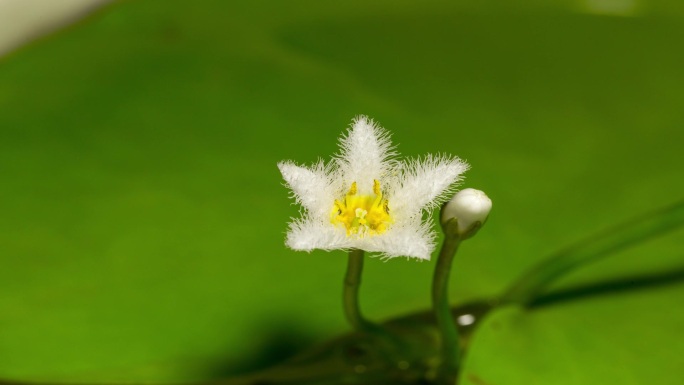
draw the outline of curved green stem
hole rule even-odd
[[[559,278],[584,265],[598,260],[618,251],[676,229],[684,224],[684,200],[671,206],[646,215],[616,227],[606,232],[593,237],[561,251],[533,268],[511,285],[497,301],[498,304],[527,304],[539,296],[546,287]]]
[[[358,331],[368,331],[372,329],[373,324],[365,319],[361,313],[359,303],[359,291],[361,280],[361,274],[363,269],[364,255],[364,250],[353,249],[349,253],[347,270],[344,281],[343,301],[345,314],[346,318],[354,329]]]
[[[446,236],[438,258],[433,280],[432,293],[433,308],[435,315],[438,328],[442,337],[441,344],[441,348],[443,361],[441,364],[440,377],[448,381],[449,378],[454,378],[457,372],[460,358],[460,344],[458,332],[456,325],[453,319],[448,296],[449,282],[452,260],[462,240],[458,237]]]

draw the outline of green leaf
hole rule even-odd
[[[588,298],[531,310],[509,307],[491,314],[475,333],[459,383],[470,385],[527,384],[603,384],[607,383],[644,384],[656,382],[660,384],[679,384],[684,373],[681,360],[684,352],[681,342],[681,326],[684,321],[684,314],[678,310],[678,300],[684,293],[684,285],[680,284],[657,288]]]
[[[680,3],[640,2],[631,17],[597,14],[583,1],[501,8],[488,5],[398,1],[325,3],[221,1],[189,2],[152,0],[118,2],[80,23],[0,60],[0,377],[30,380],[117,382],[177,382],[220,378],[273,363],[313,341],[346,331],[340,299],[345,253],[294,253],[282,245],[286,222],[297,213],[274,165],[285,158],[308,163],[335,153],[337,137],[356,114],[368,114],[391,130],[402,154],[413,156],[447,151],[468,160],[472,166],[464,186],[482,189],[495,203],[487,225],[463,247],[456,258],[451,298],[458,302],[493,296],[549,253],[613,224],[683,198],[684,130],[683,14]],[[539,377],[556,384],[574,378],[566,374],[576,362],[576,379],[602,378],[604,383],[665,383],[679,374],[681,334],[680,286],[562,303],[544,310],[495,314],[476,333],[464,375],[472,373],[496,385],[531,379],[536,361],[550,365]],[[432,263],[369,260],[364,271],[361,304],[368,317],[382,319],[428,307]],[[682,263],[682,232],[637,247],[566,277],[555,289],[643,272],[659,272]],[[601,352],[612,367],[608,370],[596,361]]]

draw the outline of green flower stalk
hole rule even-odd
[[[442,360],[438,376],[441,383],[454,383],[461,358],[461,346],[457,328],[452,315],[448,295],[450,273],[453,259],[462,241],[475,235],[487,219],[492,206],[491,200],[481,191],[473,189],[464,189],[456,194],[442,209],[441,222],[445,237],[437,262],[433,279],[432,296],[433,308],[437,325],[441,336],[441,346]]]
[[[374,329],[373,324],[364,318],[360,310],[359,299],[359,291],[364,260],[364,250],[353,249],[349,253],[347,270],[344,281],[343,301],[345,316],[352,327],[357,331],[369,331]]]

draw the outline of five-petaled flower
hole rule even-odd
[[[353,120],[352,126],[340,140],[341,151],[327,164],[321,161],[309,167],[297,165],[290,161],[279,162],[278,166],[296,201],[303,206],[302,217],[291,222],[286,240],[286,245],[295,250],[310,251],[314,249],[359,249],[378,253],[387,258],[401,256],[429,259],[434,247],[435,236],[428,216],[424,219],[424,211],[428,212],[449,198],[468,165],[457,157],[445,155],[428,155],[422,158],[398,161],[389,134],[372,120],[364,116],[360,116]]]

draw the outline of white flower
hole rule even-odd
[[[387,258],[401,256],[429,259],[434,247],[435,235],[428,220],[423,220],[423,210],[431,210],[447,199],[469,166],[459,158],[445,155],[428,155],[422,158],[398,161],[388,133],[368,117],[360,116],[353,120],[352,126],[340,140],[340,151],[327,165],[321,161],[309,167],[300,166],[290,161],[279,162],[278,166],[295,199],[304,208],[301,218],[292,220],[286,239],[286,245],[295,250],[310,251],[314,249],[359,249],[378,253]]]
[[[441,221],[444,223],[453,218],[457,219],[458,228],[457,230],[461,235],[466,231],[476,222],[484,223],[487,218],[492,207],[492,200],[482,191],[470,188],[458,192],[454,196],[444,207],[442,211]]]

